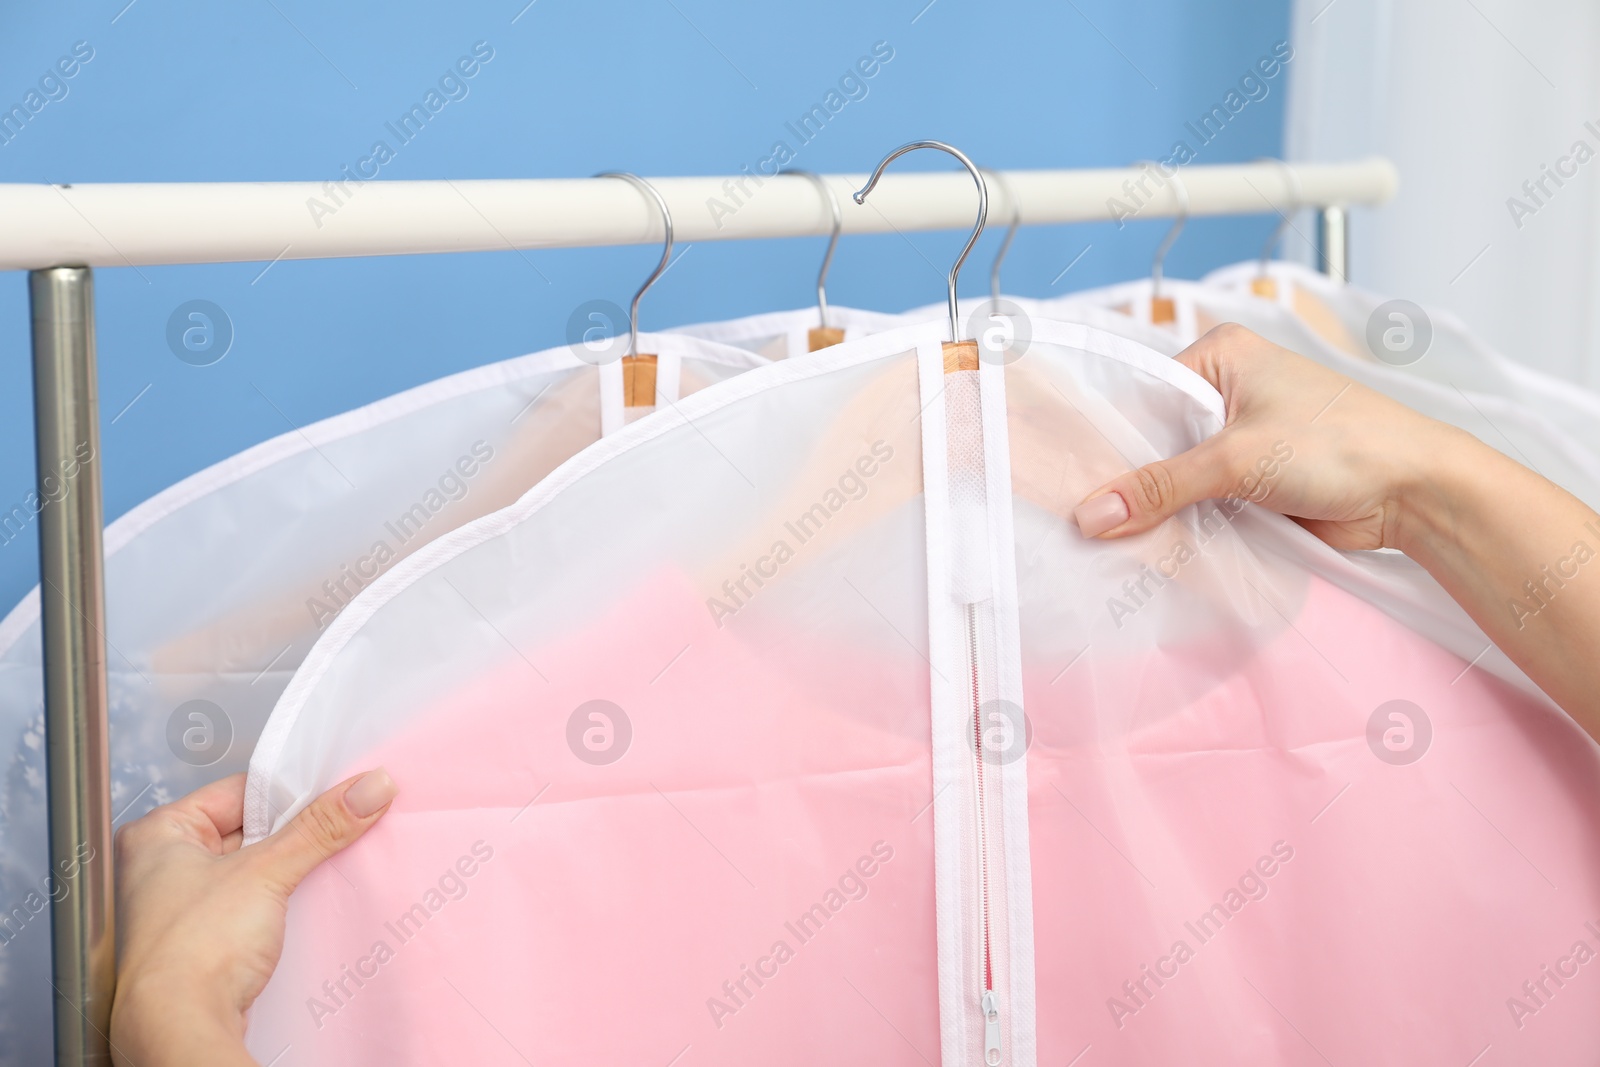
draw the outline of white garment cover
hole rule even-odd
[[[520,499],[401,560],[331,625],[274,710],[251,765],[245,831],[256,842],[336,781],[382,763],[401,786],[392,810],[365,838],[313,874],[291,900],[285,955],[252,1015],[248,1043],[259,1060],[288,1065],[388,1063],[1069,1063],[1467,1063],[1490,1043],[1507,1062],[1582,1063],[1600,1039],[1600,985],[1585,973],[1600,937],[1597,748],[1518,673],[1419,567],[1397,554],[1337,554],[1289,521],[1233,500],[1191,508],[1151,533],[1109,544],[1082,539],[1066,516],[1087,491],[1124,469],[1189,448],[1222,425],[1222,403],[1210,386],[1165,356],[1085,327],[1033,320],[1027,348],[986,352],[977,369],[942,350],[943,322],[906,327],[749,372],[588,448]],[[1253,469],[1257,481],[1298,460],[1285,441]]]
[[[183,480],[110,523],[105,535],[113,809],[120,822],[245,766],[266,716],[320,632],[377,575],[441,534],[513,501],[562,462],[599,438],[603,421],[617,427],[650,408],[623,409],[620,363],[590,366],[594,351],[562,347],[451,375],[261,444]],[[41,1063],[50,1059],[49,932],[39,602],[36,588],[0,624],[0,902],[9,910],[0,915],[0,1062]],[[658,353],[658,395],[665,403],[767,361],[756,355],[703,340],[644,333],[642,350]]]
[[[1472,347],[1460,325],[1442,316],[1435,337],[1439,350],[1410,366],[1393,366],[1371,358],[1331,306],[1318,316],[1311,305],[1296,302],[1292,308],[1278,302],[1208,284],[1164,278],[1161,295],[1175,301],[1176,321],[1167,329],[1184,346],[1220,322],[1237,322],[1275,343],[1299,353],[1435,419],[1455,425],[1567,489],[1593,507],[1600,507],[1600,457],[1588,442],[1600,448],[1600,430],[1577,431],[1594,399],[1575,388],[1562,386],[1572,395],[1564,416],[1544,400],[1548,379]],[[1074,294],[1074,301],[1090,301],[1125,310],[1139,323],[1150,323],[1151,282],[1144,279]],[[1347,338],[1338,344],[1329,341],[1328,336]]]
[[[1582,445],[1591,454],[1600,456],[1600,394],[1534,368],[1531,351],[1516,351],[1514,360],[1492,348],[1454,314],[1434,306],[1402,308],[1395,300],[1331,278],[1296,263],[1271,260],[1266,274],[1272,281],[1270,298],[1301,318],[1329,344],[1362,361],[1382,363],[1444,387],[1515,403]],[[1247,293],[1261,272],[1257,261],[1221,268],[1202,279],[1201,285]],[[1373,342],[1384,347],[1384,334],[1394,327],[1406,331],[1398,337],[1408,343],[1406,350],[1382,352],[1383,359],[1376,361]]]

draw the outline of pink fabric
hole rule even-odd
[[[712,625],[697,592],[665,577],[578,633],[527,655],[551,680],[515,656],[375,755],[405,785],[392,813],[363,841],[313,875],[295,898],[285,963],[259,1008],[289,1040],[343,1063],[671,1062],[919,1063],[939,1055],[925,690],[893,687],[921,670],[888,671],[818,634],[848,687],[812,694],[773,657],[740,646]],[[1226,630],[1125,663],[1028,674],[1029,770],[1040,1063],[1065,1063],[1091,1046],[1095,1063],[1466,1063],[1490,1045],[1510,1062],[1570,1063],[1573,1050],[1600,1047],[1600,960],[1583,962],[1561,988],[1540,974],[1584,943],[1599,952],[1600,861],[1594,803],[1600,784],[1593,749],[1570,722],[1408,631],[1352,596],[1313,578],[1300,613],[1260,653],[1231,664]],[[573,758],[564,739],[568,710],[599,694],[631,711],[633,746],[618,763],[594,768]],[[1370,709],[1399,696],[1428,710],[1435,730],[1429,752],[1412,766],[1375,759],[1365,739]],[[672,659],[666,643],[687,643],[671,690],[622,668]],[[795,922],[817,904],[838,904],[819,930]],[[1207,673],[1224,679],[1158,714]],[[771,972],[758,987],[745,967]]]
[[[394,810],[372,834],[312,876],[292,900],[286,953],[251,1022],[250,1047],[264,1062],[301,1063],[933,1063],[940,1057],[939,951],[948,975],[976,953],[983,918],[953,893],[943,897],[946,943],[935,938],[930,673],[972,670],[962,652],[923,658],[930,630],[925,550],[948,551],[936,512],[923,524],[912,480],[873,483],[873,506],[784,564],[721,629],[705,597],[740,567],[768,517],[803,512],[809,478],[779,477],[756,495],[691,475],[710,453],[662,438],[490,541],[456,555],[385,602],[315,682],[318,720],[298,723],[290,763],[367,744],[384,723],[408,723],[345,772],[385,763],[402,788]],[[1600,1047],[1600,749],[1550,705],[1498,681],[1315,573],[1357,574],[1377,599],[1408,603],[1441,640],[1455,639],[1443,592],[1361,562],[1335,568],[1304,533],[1224,515],[1201,536],[1183,520],[1128,542],[1089,544],[1051,513],[1125,465],[1139,425],[1163,429],[1161,455],[1218,420],[1194,395],[1159,386],[1171,363],[1111,364],[1099,352],[1081,380],[1110,382],[1107,395],[1018,371],[1009,382],[1021,672],[1033,743],[1026,757],[1038,1064],[1056,1067],[1116,1064],[1580,1064]],[[811,418],[891,395],[815,382],[712,427],[721,452],[806,408]],[[616,702],[632,720],[632,745],[618,762],[594,767],[569,750],[569,715],[596,698]],[[1427,752],[1405,766],[1381,758],[1368,740],[1373,711],[1393,700],[1413,701],[1432,722]],[[421,685],[440,672],[472,679],[411,719],[349,706],[342,695],[395,678]],[[673,540],[629,524],[629,538],[601,539],[596,514],[651,515],[671,506],[692,519]],[[978,880],[973,811],[941,812],[943,844]],[[1107,616],[1101,604],[1159,571],[1166,578]],[[498,580],[490,624],[459,605]],[[945,1021],[976,1010],[976,986],[948,996]],[[411,661],[436,633],[447,637],[440,667]],[[1009,913],[995,946],[1002,965],[1019,957],[1003,935],[1026,925]],[[940,752],[941,766],[972,774],[970,751]],[[1019,996],[997,1010],[1025,1028],[1028,1004]],[[1019,868],[996,879],[1015,903]],[[1002,1055],[1028,1060],[1026,1031]],[[803,459],[807,437],[781,438]],[[796,925],[815,906],[819,927]]]
[[[1229,664],[1227,629],[1117,665],[1087,662],[1054,679],[1041,663],[1025,679],[1035,732],[1029,762],[1040,1064],[1466,1064],[1492,1045],[1481,1063],[1585,1063],[1600,1048],[1600,956],[1536,1001],[1521,987],[1580,943],[1600,954],[1600,781],[1594,746],[1570,720],[1466,664],[1345,592],[1313,578],[1292,627],[1282,630],[1254,657]],[[1413,764],[1393,766],[1376,758],[1365,737],[1372,710],[1393,698],[1418,704],[1432,719],[1432,746]],[[1208,675],[1222,679],[1176,706],[1168,698]],[[1201,928],[1195,924],[1216,903],[1240,905]],[[1183,941],[1193,957],[1180,965],[1172,950]]]
[[[802,680],[791,657],[749,648],[710,621],[702,595],[676,576],[664,576],[559,641],[525,652],[549,682],[518,656],[438,705],[421,726],[387,742],[374,756],[402,786],[393,810],[364,840],[312,875],[293,898],[286,956],[256,1012],[276,1039],[339,1063],[668,1063],[689,1048],[681,1063],[921,1063],[938,1055],[927,668],[911,651],[853,649],[817,634],[808,653],[835,663],[834,675]],[[634,731],[630,749],[613,765],[587,766],[567,750],[566,723],[572,709],[600,696],[626,709]],[[436,911],[403,927],[398,920],[443,878]],[[374,977],[325,990],[362,960]],[[657,680],[651,676],[685,644],[690,648]],[[744,967],[769,971],[758,987]],[[772,953],[781,941],[792,955],[780,963]],[[828,917],[799,920],[819,903]]]

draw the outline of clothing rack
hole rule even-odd
[[[45,500],[44,481],[76,467],[65,496],[40,511],[41,594],[51,871],[90,848],[68,893],[51,904],[56,1063],[109,1065],[109,1019],[115,973],[101,488],[92,268],[123,267],[658,243],[663,229],[656,207],[627,184],[608,179],[364,181],[347,171],[327,182],[163,184],[0,185],[0,270],[30,271],[37,476]],[[1125,169],[1008,171],[989,190],[991,210],[1022,225],[1317,210],[1319,260],[1326,273],[1347,277],[1347,207],[1383,203],[1396,192],[1397,174],[1388,160],[1287,166],[1281,162],[1184,167],[1177,178],[1153,164]],[[732,177],[650,179],[670,208],[679,241],[829,235],[833,210],[811,182],[745,169]],[[971,228],[973,207],[972,179],[961,172],[897,173],[863,206],[850,199],[866,175],[823,175],[839,201],[843,234]]]
[[[0,269],[36,270],[62,265],[108,267],[334,258],[338,257],[660,243],[662,232],[656,210],[634,189],[610,179],[362,181],[340,178],[324,182],[71,185],[0,185],[0,218],[6,219]],[[650,179],[671,210],[679,242],[826,235],[832,229],[829,209],[810,182],[789,176],[766,176],[747,170],[729,177]],[[1268,214],[1303,207],[1332,208],[1379,203],[1393,196],[1397,181],[1393,165],[1380,159],[1351,164],[1286,166],[1277,162],[1180,168],[1191,215]],[[1010,219],[1015,196],[1023,226],[1179,215],[1175,184],[1154,164],[1128,169],[1009,171],[990,189],[992,218]],[[865,174],[824,176],[841,204],[843,234],[971,228],[973,200],[970,177],[960,172],[896,172],[866,206],[849,198]]]

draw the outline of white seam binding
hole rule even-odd
[[[1013,493],[1004,365],[980,360],[979,373],[988,509],[991,580],[994,602],[997,697],[1023,709],[1022,735],[1013,742],[1026,746],[1026,706],[1023,687],[1019,596],[1017,584]],[[1007,951],[1011,1050],[1007,1062],[1014,1067],[1034,1067],[1037,1059],[1037,1031],[1031,860],[1026,747],[1021,757],[999,762],[1008,931]]]
[[[961,1064],[973,1040],[968,1032],[967,1003],[973,983],[968,961],[974,950],[968,942],[966,905],[974,890],[962,877],[970,868],[964,861],[969,854],[963,832],[969,797],[961,786],[967,767],[963,757],[962,706],[954,680],[936,665],[961,661],[963,646],[960,636],[962,621],[950,598],[950,516],[943,334],[941,327],[936,338],[918,349],[918,371],[926,552],[929,675],[930,754],[934,848],[935,925],[941,1061]],[[951,673],[959,679],[963,672],[958,668]]]
[[[600,431],[602,438],[614,435],[626,425],[626,404],[623,365],[620,358],[598,365],[597,371],[600,399]]]

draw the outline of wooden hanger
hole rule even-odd
[[[1250,290],[1255,295],[1283,303],[1314,332],[1335,347],[1354,357],[1372,361],[1371,353],[1358,343],[1333,309],[1319,297],[1287,278],[1281,280],[1273,277],[1269,272],[1272,255],[1296,213],[1305,205],[1297,174],[1282,159],[1267,159],[1278,165],[1283,175],[1286,198],[1286,209],[1279,212],[1280,220],[1263,246],[1257,276],[1251,281]],[[1280,299],[1280,286],[1289,286],[1286,302]]]
[[[845,338],[845,331],[838,328],[823,326],[808,329],[808,351],[813,352],[842,343]]]
[[[654,354],[625,356],[622,362],[624,406],[628,408],[653,407],[656,403],[657,364],[659,358]]]
[[[819,326],[808,329],[808,351],[814,352],[844,342],[845,330],[828,326],[828,312],[825,287],[826,279],[842,228],[842,218],[840,208],[834,192],[821,177],[810,171],[798,170],[789,170],[782,173],[801,176],[811,181],[829,207],[832,223],[832,233],[818,274],[816,287],[819,316]]]
[[[656,404],[657,355],[638,353],[638,311],[641,298],[664,272],[669,263],[674,245],[674,230],[669,208],[657,190],[645,180],[630,172],[603,172],[596,177],[613,177],[628,181],[653,200],[661,215],[664,228],[664,244],[661,257],[655,268],[632,298],[629,316],[629,346],[622,362],[624,406],[629,408],[652,407]]]
[[[1168,253],[1186,224],[1189,212],[1189,198],[1185,186],[1175,169],[1166,179],[1170,182],[1179,205],[1178,217],[1159,245],[1152,262],[1151,324],[1162,325],[1171,324],[1176,321],[1176,305],[1173,299],[1161,295],[1161,285],[1164,275],[1164,262]]]
[[[936,149],[954,156],[967,168],[977,186],[979,201],[977,218],[972,233],[947,275],[947,293],[950,340],[943,343],[944,373],[979,369],[978,342],[961,340],[957,294],[957,283],[960,268],[978,240],[986,224],[988,207],[988,193],[984,178],[978,167],[963,152],[944,142],[925,140],[906,144],[893,151],[880,162],[865,185],[852,196],[857,205],[864,204],[866,197],[875,187],[889,163],[903,155],[918,149]]]
[[[903,358],[885,358],[815,435],[809,448],[763,509],[764,519],[752,522],[722,550],[710,555],[696,574],[707,596],[728,597],[724,582],[731,578],[741,598],[727,603],[736,608],[772,575],[761,569],[761,580],[747,575],[765,557],[798,551],[803,543],[808,556],[822,556],[879,523],[923,494],[922,429],[924,396],[920,392],[915,347],[909,344]],[[1094,421],[1105,414],[1106,401],[1094,404],[1044,359],[1029,357],[1005,366],[1011,497],[1071,524],[1073,509],[1091,489],[1156,456],[1123,455]],[[857,481],[858,495],[836,499],[825,522],[808,525],[804,520],[853,470],[865,475]],[[975,341],[943,345],[945,373],[979,368],[979,355]],[[1129,551],[1165,555],[1155,548],[1183,532],[1182,525],[1169,523],[1170,532],[1152,536],[1147,546]]]
[[[880,374],[860,384],[857,392],[834,417],[835,430],[818,436],[816,448],[789,477],[787,490],[768,509],[774,520],[764,528],[754,527],[729,550],[708,561],[702,577],[710,597],[730,597],[725,607],[736,613],[751,595],[777,574],[761,568],[791,557],[797,541],[822,549],[860,532],[923,493],[920,422],[923,416],[916,359],[885,360]],[[1035,361],[1006,367],[1012,497],[1068,521],[1073,507],[1090,489],[1133,465]],[[852,199],[863,205],[890,162],[913,149],[936,148],[956,156],[972,174],[980,196],[976,227],[946,277],[950,340],[941,344],[945,374],[979,370],[980,350],[976,340],[961,340],[957,295],[958,271],[980,236],[987,220],[988,195],[982,174],[963,153],[939,141],[920,141],[903,146],[884,159]],[[1177,181],[1180,216],[1158,250],[1153,272],[1158,285],[1162,260],[1187,218],[1189,197]],[[1147,552],[1185,535],[1180,523],[1169,523],[1141,544]],[[800,531],[792,517],[817,514],[821,508],[828,518]],[[845,479],[854,479],[859,492],[845,500]],[[1175,301],[1163,297],[1172,312],[1165,321],[1175,321]],[[830,494],[838,498],[837,505],[825,503]],[[869,491],[862,479],[873,478]]]
[[[1269,264],[1275,249],[1292,220],[1293,216],[1302,206],[1302,195],[1297,175],[1282,159],[1266,157],[1258,161],[1276,163],[1280,169],[1284,180],[1286,199],[1286,210],[1277,210],[1281,218],[1269,236],[1262,249],[1258,274],[1251,282],[1250,289],[1255,295],[1274,300],[1278,298],[1278,282],[1269,273]]]

